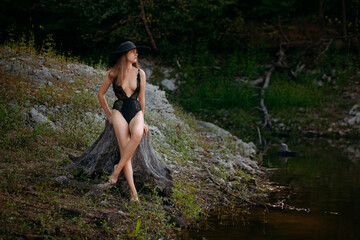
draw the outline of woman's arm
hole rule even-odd
[[[138,100],[140,104],[141,108],[141,109],[144,115],[145,109],[145,95],[146,77],[145,72],[142,70],[140,70],[140,91],[138,96]],[[144,133],[147,134],[148,132],[148,128],[146,124],[144,124]]]
[[[146,80],[146,76],[144,71],[142,70],[140,70],[140,91],[138,96],[138,100],[140,104],[141,108],[141,109],[144,115],[145,109],[145,94]]]
[[[106,115],[110,123],[112,123],[111,118],[111,112],[108,106],[105,96],[105,94],[110,86],[112,82],[109,76],[109,71],[108,71],[101,86],[98,92],[98,98],[102,108],[103,108]]]

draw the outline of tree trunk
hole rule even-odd
[[[69,155],[69,158],[74,162],[67,169],[75,171],[80,175],[83,175],[92,178],[98,178],[105,173],[112,173],[114,164],[117,164],[120,158],[120,153],[113,127],[106,121],[104,130],[95,142],[81,156],[77,157]],[[169,168],[163,160],[156,154],[151,145],[150,140],[150,131],[148,134],[143,136],[132,158],[132,164],[134,172],[134,182],[137,189],[141,189],[146,184],[158,186],[158,190],[165,195],[167,195],[172,192],[173,183]],[[120,189],[120,191],[125,193],[129,191],[128,186],[123,173],[121,171],[117,185]]]
[[[355,22],[355,28],[358,29],[359,29],[359,14],[360,2],[358,2],[360,1],[356,2],[356,12],[355,19],[354,24]],[[359,34],[358,30],[354,32],[356,33],[355,42],[356,48],[360,47],[359,46],[359,36],[358,32]]]
[[[145,12],[144,8],[144,4],[142,0],[140,0],[141,17],[143,21],[145,28],[146,31],[150,39],[152,46],[155,51],[159,50],[158,49],[156,45],[151,32],[147,24]]]

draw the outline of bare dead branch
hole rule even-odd
[[[264,82],[264,78],[262,77],[259,78],[249,83],[253,86],[254,86]]]
[[[330,40],[327,45],[325,49],[316,57],[316,60],[317,62],[321,55],[322,55],[326,52],[328,52],[326,51],[330,48],[329,47],[331,44],[333,40],[334,39],[330,39]]]
[[[150,39],[150,41],[154,50],[157,51],[158,49],[156,45],[151,32],[149,28],[147,23],[146,18],[144,7],[144,3],[143,0],[140,0],[140,5],[141,13],[140,15],[142,19],[147,33]]]
[[[259,140],[259,144],[262,145],[262,138],[261,133],[259,127],[257,127],[257,129]]]
[[[273,71],[274,72],[275,68],[281,66],[281,67],[285,67],[287,68],[286,64],[284,63],[283,62],[285,58],[285,53],[283,49],[283,45],[287,45],[288,44],[288,40],[286,36],[283,32],[281,27],[280,18],[279,21],[279,25],[280,31],[282,38],[280,41],[279,46],[279,51],[277,55],[279,56],[277,61],[273,64],[272,65],[268,71],[266,72],[264,84],[260,92],[260,107],[264,114],[264,121],[263,128],[267,126],[271,129],[272,129],[272,125],[270,116],[266,107],[264,103],[264,99],[265,91],[268,88]],[[269,26],[272,28],[274,27]]]

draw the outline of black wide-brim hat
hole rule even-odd
[[[150,47],[144,46],[136,46],[133,42],[129,41],[127,41],[122,43],[117,47],[116,51],[111,53],[109,57],[109,63],[110,67],[113,67],[116,63],[118,58],[123,54],[133,49],[137,49],[139,53],[149,52],[151,50]]]

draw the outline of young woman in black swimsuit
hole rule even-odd
[[[122,169],[129,186],[131,196],[130,200],[134,201],[138,201],[138,195],[134,184],[133,173],[131,158],[139,143],[142,137],[143,133],[147,134],[148,129],[144,122],[145,98],[145,91],[146,77],[144,71],[140,69],[137,63],[137,59],[138,55],[137,48],[132,42],[128,41],[119,45],[116,52],[111,53],[109,60],[110,68],[106,75],[98,93],[98,97],[101,105],[104,110],[109,121],[113,126],[117,139],[121,155],[119,163],[114,166],[114,170],[109,179],[109,184],[116,184],[119,175]],[[116,99],[111,112],[105,98],[105,93],[112,83]]]

